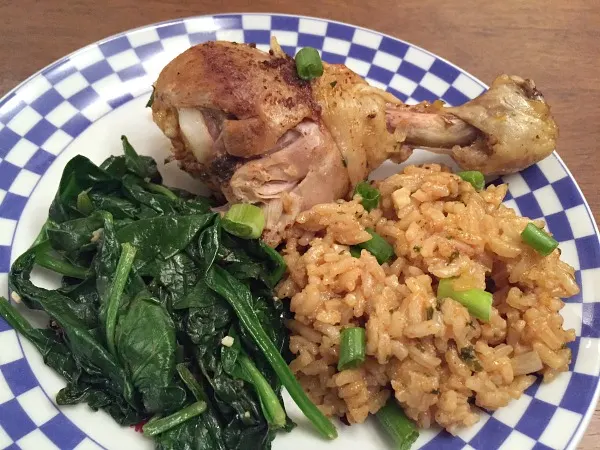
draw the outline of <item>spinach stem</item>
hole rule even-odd
[[[282,256],[277,251],[266,244],[261,240],[259,240],[259,244],[261,248],[276,264],[276,268],[269,273],[267,280],[266,280],[271,288],[274,288],[281,279],[286,272],[287,266]]]
[[[170,430],[176,426],[201,414],[206,410],[207,406],[206,402],[202,401],[198,401],[169,416],[151,421],[147,423],[143,426],[143,434],[147,436],[154,436]]]
[[[125,242],[122,246],[122,251],[118,263],[114,279],[109,290],[106,313],[106,336],[108,349],[112,354],[116,356],[115,336],[118,312],[121,305],[121,297],[128,279],[137,250],[134,246]]]
[[[8,324],[22,335],[28,337],[35,330],[30,324],[15,308],[11,306],[10,302],[4,297],[0,296],[0,315]]]
[[[78,266],[73,265],[66,261],[61,259],[55,258],[47,254],[43,253],[35,256],[35,262],[40,266],[66,276],[78,279],[85,279],[89,276],[90,272],[88,269]]]
[[[325,416],[307,396],[296,379],[278,350],[262,327],[250,305],[248,299],[251,295],[247,287],[224,269],[214,264],[208,273],[206,281],[210,288],[227,300],[234,310],[239,320],[252,337],[279,378],[282,384],[298,406],[319,432],[327,439],[335,439],[337,435],[337,430],[330,420]]]
[[[260,401],[264,416],[271,428],[283,428],[286,423],[286,414],[277,396],[268,382],[260,372],[249,357],[241,351],[238,357],[238,362],[249,378],[253,381],[253,385],[256,390]]]
[[[153,183],[148,182],[144,182],[146,183],[143,183],[143,187],[152,192],[158,193],[163,195],[167,197],[171,200],[175,201],[179,199],[179,197],[169,189],[164,186]]]
[[[190,391],[193,394],[197,401],[206,401],[207,399],[205,394],[201,386],[197,380],[188,368],[186,364],[182,363],[178,363],[176,367],[178,373],[181,379]]]
[[[40,243],[36,244],[33,250],[35,257],[35,263],[40,266],[69,277],[80,279],[85,279],[90,275],[90,270],[86,268],[72,264],[62,257],[56,257],[49,254],[52,250],[50,243],[42,240]]]

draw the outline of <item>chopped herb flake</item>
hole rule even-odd
[[[434,312],[434,308],[432,307],[428,307],[426,311],[427,319],[427,320],[431,320],[433,317]]]
[[[476,359],[476,354],[473,346],[467,346],[462,348],[461,347],[459,354],[461,359],[466,362],[470,362]]]
[[[470,366],[471,370],[478,372],[483,370],[482,366],[477,357],[475,351],[473,347],[469,345],[460,349],[459,355],[462,360]]]

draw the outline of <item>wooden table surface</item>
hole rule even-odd
[[[275,0],[182,1],[178,0],[120,0],[102,1],[28,0],[12,1],[0,1],[0,95],[5,93],[31,74],[57,59],[85,45],[110,35],[135,27],[174,18],[218,12],[277,12],[325,17],[367,27],[404,39],[444,57],[488,83],[499,73],[517,74],[533,78],[551,105],[561,131],[558,150],[579,183],[598,220],[600,211],[600,172],[596,164],[600,141],[600,92],[599,78],[600,64],[598,30],[600,26],[600,8],[595,0],[509,0],[490,2],[475,0],[456,0],[449,2],[434,0],[381,0],[374,2],[351,0],[309,0],[282,2]],[[589,450],[600,448],[600,410],[597,410],[579,448]]]

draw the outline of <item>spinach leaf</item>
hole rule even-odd
[[[221,221],[219,215],[214,215],[214,220],[211,226],[201,232],[198,242],[198,250],[197,257],[199,260],[199,267],[202,277],[204,277],[216,259],[221,245]]]
[[[35,329],[4,299],[0,297],[0,315],[16,330],[30,341],[42,355],[44,363],[61,375],[68,381],[67,387],[63,388],[57,395],[56,400],[59,405],[70,405],[86,401],[93,410],[104,409],[121,425],[129,425],[137,423],[144,417],[121,397],[110,393],[109,385],[112,381],[105,379],[97,379],[95,388],[88,380],[93,378],[83,373],[66,344],[59,339],[57,334],[49,329]]]
[[[205,213],[209,212],[213,203],[209,200],[205,198],[201,197],[197,197],[185,198],[185,196],[181,196],[182,200],[178,204],[178,209],[180,213],[185,214],[198,214]],[[177,192],[176,190],[173,191]]]
[[[102,227],[104,221],[102,213],[95,213],[87,217],[71,220],[48,226],[47,231],[48,240],[54,250],[64,252],[68,254],[82,251],[94,248],[96,245],[93,241],[93,234]]]
[[[31,249],[15,261],[9,277],[9,285],[28,307],[44,310],[51,317],[51,329],[35,330],[8,303],[0,299],[0,315],[36,345],[48,365],[65,377],[68,385],[57,394],[57,403],[64,405],[86,402],[93,410],[106,410],[119,424],[128,425],[159,416],[177,417],[192,406],[193,398],[206,403],[206,411],[178,425],[172,422],[155,437],[157,448],[201,450],[269,450],[277,428],[291,429],[281,405],[280,382],[252,335],[240,325],[234,309],[210,281],[213,270],[223,268],[236,277],[251,294],[248,303],[255,318],[281,353],[285,352],[285,333],[281,304],[272,301],[272,288],[286,268],[278,254],[256,241],[241,240],[222,231],[220,216],[210,211],[213,201],[178,189],[163,186],[154,159],[139,155],[123,136],[123,155],[111,157],[98,167],[85,157],[77,156],[67,164],[46,223]],[[61,287],[53,292],[31,284],[30,275],[34,262],[64,275]],[[123,246],[135,246],[137,254],[126,263],[120,264]],[[234,347],[222,346],[223,337],[236,332]],[[175,364],[185,361],[187,376],[179,378]]]
[[[116,219],[127,219],[125,218],[133,219],[139,216],[139,209],[131,200],[114,195],[110,195],[102,193],[91,192],[89,196],[94,208],[97,210],[103,210],[111,214]]]
[[[127,168],[125,158],[124,156],[110,156],[100,165],[100,169],[102,170],[116,179],[121,179],[127,172]]]
[[[64,282],[70,278],[64,276],[63,281],[63,286],[56,291],[72,300],[74,306],[72,307],[77,311],[77,315],[85,322],[89,329],[93,329],[99,326],[98,314],[99,302],[98,292],[96,290],[94,278],[90,277],[82,281],[77,279],[75,284],[66,285]]]
[[[76,208],[82,215],[87,216],[91,214],[94,210],[94,207],[88,194],[90,190],[86,190],[79,193],[76,202]]]
[[[142,180],[135,176],[128,174],[122,177],[123,187],[123,191],[126,197],[151,209],[160,214],[174,214],[178,213],[178,202],[164,195],[150,192],[142,186],[143,180]]]
[[[289,341],[285,322],[290,316],[289,311],[287,311],[283,302],[279,301],[273,300],[271,296],[255,288],[253,296],[249,300],[250,306],[254,312],[257,319],[279,352],[288,363],[292,359],[292,355],[289,349]],[[245,328],[241,327],[238,331],[244,347],[261,372],[273,387],[280,388],[280,383],[279,378],[271,366],[263,356],[262,351]]]
[[[213,218],[215,214],[202,214],[185,216],[167,215],[149,219],[140,220],[124,226],[117,231],[117,237],[120,243],[129,242],[140,250],[136,261],[147,264],[157,259],[167,260],[186,248],[195,237]]]
[[[64,388],[60,390],[56,397],[56,401],[58,405],[73,405],[84,402],[94,411],[103,410],[110,414],[117,423],[124,426],[129,426],[134,425],[142,421],[146,416],[135,409],[122,398],[118,396],[111,395],[107,380],[100,381],[80,380],[76,383],[70,383]]]
[[[239,279],[256,279],[262,281],[267,287],[272,288],[277,284],[285,272],[286,267],[285,263],[280,255],[261,241],[242,239],[234,236],[228,233],[224,232],[222,237],[219,257],[219,261],[227,268],[228,272]]]
[[[9,277],[9,285],[10,289],[17,292],[23,302],[28,308],[40,310],[45,310],[43,300],[47,293],[50,295],[63,299],[63,308],[69,310],[70,313],[86,324],[86,311],[68,297],[62,295],[57,291],[49,291],[36,287],[29,281],[31,271],[36,260],[36,252],[39,246],[30,249],[18,258],[13,265]],[[86,326],[87,330],[93,326]]]
[[[63,295],[70,298],[74,303],[84,303],[96,307],[99,305],[99,296],[95,284],[95,279],[92,277],[82,280],[67,277],[63,277],[61,287],[57,290]]]
[[[160,183],[162,179],[158,171],[156,162],[152,157],[144,156],[140,156],[129,142],[126,136],[122,135],[121,138],[124,154],[126,167],[129,171],[143,179],[151,180]]]
[[[156,450],[211,450],[219,448],[211,444],[211,437],[206,427],[202,423],[202,416],[187,421],[179,425],[164,433],[155,436]]]
[[[87,373],[99,375],[103,374],[112,380],[112,385],[115,393],[124,397],[130,404],[135,405],[133,388],[125,372],[113,357],[98,341],[78,315],[71,299],[57,292],[44,289],[31,284],[29,278],[34,262],[34,254],[29,251],[25,253],[16,260],[9,275],[9,285],[11,289],[30,302],[40,305],[62,328],[68,341],[74,359]]]
[[[133,385],[141,392],[146,412],[152,413],[172,411],[182,407],[186,397],[184,389],[174,383],[176,346],[175,326],[166,309],[155,299],[149,297],[148,293],[141,292],[131,303],[127,312],[120,318],[117,329],[116,342],[120,360],[130,375]]]
[[[57,193],[49,211],[49,216],[51,220],[58,223],[82,216],[80,212],[76,209],[77,198],[80,193],[93,187],[102,192],[109,192],[119,188],[120,184],[119,180],[95,165],[87,158],[81,155],[77,155],[67,163],[63,172]]]
[[[215,450],[226,450],[225,444],[223,440],[219,418],[210,398],[191,371],[187,368],[187,364],[177,364],[177,370],[183,382],[197,400],[201,400],[207,402],[207,409],[203,415],[199,418],[199,422],[197,430],[198,444],[198,449]]]
[[[25,337],[33,344],[43,357],[44,363],[61,375],[69,382],[78,378],[80,371],[68,348],[64,343],[57,339],[56,335],[49,329],[34,329],[5,298],[0,297],[0,316],[12,327]]]
[[[219,421],[223,424],[222,435],[228,449],[261,449],[268,448],[273,437],[263,416],[259,401],[251,385],[240,379],[236,379],[224,371],[222,364],[221,341],[227,334],[235,317],[232,310],[222,298],[213,295],[196,298],[199,306],[190,308],[185,323],[185,331],[188,338],[195,344],[195,355],[204,378],[208,383],[214,408],[223,420]]]
[[[202,308],[207,305],[209,309],[214,308],[216,303],[220,303],[225,306],[227,305],[206,285],[205,279],[199,279],[195,285],[181,296],[174,297],[172,304],[172,309],[179,310],[190,308]]]
[[[210,298],[204,297],[205,304],[201,306],[192,308],[189,311],[185,325],[186,331],[191,341],[198,346],[201,353],[208,351],[212,347],[219,348],[221,338],[224,336],[230,325],[233,315],[231,308],[220,298],[215,296]]]
[[[180,302],[194,286],[199,278],[199,271],[194,261],[186,253],[179,253],[161,264],[155,279],[159,283],[168,291],[171,297],[170,305]]]

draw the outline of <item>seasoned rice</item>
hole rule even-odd
[[[436,423],[453,433],[478,421],[477,406],[492,411],[516,399],[541,375],[546,383],[568,368],[572,355],[566,344],[575,339],[575,331],[563,329],[562,298],[578,293],[573,268],[561,261],[559,249],[544,258],[522,242],[520,233],[530,221],[501,204],[508,187],[492,185],[480,192],[441,165],[431,164],[420,167],[410,166],[401,172],[375,184],[382,195],[379,208],[366,212],[357,196],[353,200],[319,205],[301,214],[287,235],[284,257],[290,270],[276,290],[279,298],[289,298],[294,318],[287,325],[291,331],[290,348],[295,357],[290,366],[311,398],[326,415],[345,417],[349,423],[360,423],[383,406],[393,394],[408,415],[424,428]],[[439,278],[457,277],[455,289],[486,289],[493,285],[493,309],[488,324],[472,317],[464,306],[451,299],[435,300]],[[341,329],[350,326],[365,327],[367,360],[359,368],[337,372]],[[350,255],[349,246],[369,240],[366,228],[372,228],[392,245],[397,259],[381,265],[364,249],[358,259]],[[543,228],[544,222],[536,219],[533,223]]]

